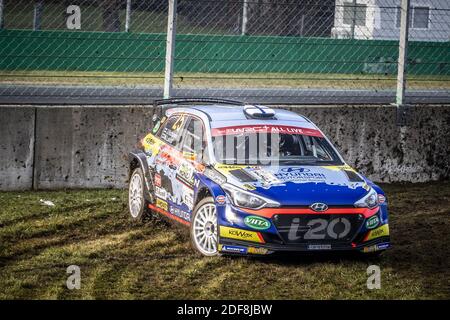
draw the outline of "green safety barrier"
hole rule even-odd
[[[191,35],[181,34],[176,37],[175,72],[265,73],[269,72],[292,73],[395,74],[398,49],[398,41],[264,36],[202,35]],[[165,34],[117,33],[95,32],[49,31],[14,30],[0,30],[0,70],[29,70],[90,71],[121,72],[160,72],[164,71],[166,38]],[[450,42],[410,42],[408,50],[408,74],[421,75],[450,75]]]

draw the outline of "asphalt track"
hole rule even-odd
[[[58,104],[62,105],[69,104],[113,105],[134,104],[148,104],[157,99],[161,99],[163,92],[161,87],[124,86],[61,86],[33,85],[0,85],[0,104]],[[204,88],[175,88],[173,92],[173,97],[210,97],[231,99],[243,101],[250,103],[273,104],[389,104],[395,102],[395,90],[375,90],[291,89],[241,88],[212,89]],[[410,104],[450,104],[450,90],[411,90],[406,92],[405,103]]]

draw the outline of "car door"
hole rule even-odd
[[[179,203],[180,203],[180,188],[177,182],[176,175],[182,159],[181,147],[181,143],[186,122],[188,116],[181,114],[176,114],[169,117],[165,123],[158,132],[159,139],[163,142],[160,146],[154,161],[154,177],[153,177],[156,200],[156,206],[165,211],[170,213],[170,207]]]
[[[202,120],[194,116],[190,116],[186,125],[186,129],[184,131],[184,137],[182,143],[182,159],[178,167],[176,178],[178,183],[180,183],[181,201],[179,209],[192,214],[194,206],[194,195],[196,191],[195,178],[196,172],[201,168],[206,156],[205,143],[204,126]]]

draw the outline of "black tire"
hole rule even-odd
[[[218,227],[217,216],[216,214],[216,219],[214,229],[212,232],[216,234],[215,251],[213,252],[207,252],[200,247],[196,240],[195,229],[197,216],[203,207],[209,205],[213,205],[215,209],[215,203],[213,197],[206,197],[199,202],[195,207],[191,218],[190,231],[190,237],[192,246],[195,250],[195,251],[204,256],[215,256],[219,255],[218,246],[219,232]]]
[[[139,166],[138,168],[134,169],[131,175],[129,180],[128,191],[128,209],[132,220],[138,222],[143,222],[150,212],[150,210],[148,207],[148,202],[145,198],[144,193],[146,189],[145,184],[144,175],[142,170]],[[135,189],[139,180],[140,182],[140,186],[139,190]],[[136,200],[140,198],[140,201]]]

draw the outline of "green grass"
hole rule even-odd
[[[392,76],[376,75],[332,74],[271,73],[234,73],[176,73],[174,77],[174,87],[235,88],[321,88],[346,89],[374,89],[379,90],[394,89],[397,81]],[[164,74],[155,72],[151,73],[99,72],[61,71],[0,71],[0,84],[29,84],[52,85],[106,85],[135,86],[139,85],[148,86],[163,86]],[[408,78],[408,89],[450,89],[450,76],[415,76]]]
[[[390,199],[392,248],[379,259],[348,256],[311,256],[259,258],[225,257],[201,258],[191,249],[186,231],[157,220],[152,220],[142,225],[132,223],[127,217],[126,192],[119,190],[95,190],[39,192],[0,192],[0,299],[228,299],[431,299],[450,299],[449,274],[450,183],[384,185]],[[372,264],[380,265],[382,273],[381,290],[368,290],[366,286],[366,268]],[[73,264],[81,267],[81,289],[71,291],[66,288],[66,268]],[[50,207],[40,204],[39,199],[52,200],[57,206]]]

